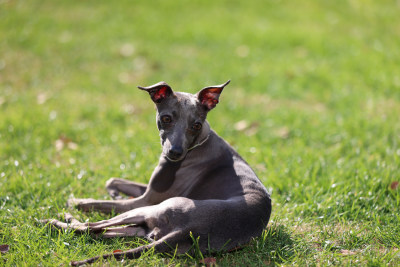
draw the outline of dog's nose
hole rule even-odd
[[[183,152],[183,148],[181,146],[177,146],[173,145],[170,149],[168,154],[170,155],[168,156],[174,159],[177,159],[182,156]]]

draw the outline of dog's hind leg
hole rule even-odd
[[[125,237],[146,237],[147,233],[146,228],[139,226],[135,226],[130,225],[126,226],[109,228],[107,228],[103,233],[98,235],[104,238]]]
[[[126,195],[134,197],[138,197],[142,195],[146,191],[147,187],[147,185],[119,178],[110,178],[106,183],[106,188],[108,192],[113,199],[121,199],[120,193],[126,194]]]

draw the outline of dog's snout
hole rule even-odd
[[[183,148],[180,146],[178,146],[172,145],[168,153],[170,155],[168,156],[174,159],[177,159],[181,157],[183,153]]]

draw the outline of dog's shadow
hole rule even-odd
[[[266,229],[260,237],[256,238],[250,243],[234,252],[221,254],[217,255],[217,262],[219,266],[272,266],[280,264],[290,260],[295,254],[294,247],[295,249],[296,242],[285,226],[280,224],[272,224],[266,228]]]

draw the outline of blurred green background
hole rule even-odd
[[[272,192],[273,206],[272,223],[266,235],[244,251],[221,256],[217,261],[220,265],[238,263],[259,265],[292,264],[399,264],[400,228],[399,224],[400,134],[400,2],[386,0],[316,1],[235,1],[32,1],[0,0],[0,244],[9,244],[10,251],[0,256],[6,265],[68,263],[71,259],[83,258],[125,246],[123,240],[105,241],[61,233],[58,237],[33,223],[35,218],[53,217],[64,208],[68,196],[106,198],[104,183],[109,177],[121,177],[147,183],[161,151],[155,123],[153,105],[146,93],[136,89],[137,85],[146,86],[164,80],[175,90],[195,93],[203,87],[232,80],[221,96],[219,106],[208,115],[212,127],[238,150],[254,169],[267,188]],[[144,260],[143,264],[193,264],[194,260],[189,258],[166,260],[155,255]],[[75,213],[85,218],[100,219],[105,215]]]

